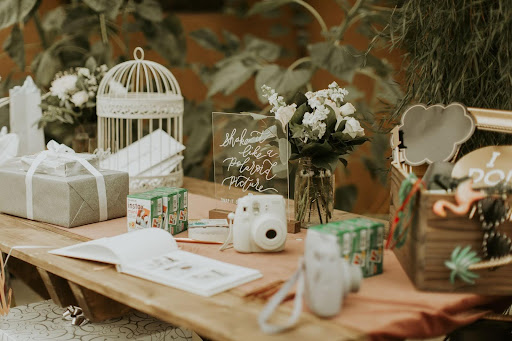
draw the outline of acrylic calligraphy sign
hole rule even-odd
[[[227,113],[213,113],[212,117],[213,135],[213,150],[215,193],[216,197],[224,202],[235,203],[237,199],[249,193],[258,194],[280,194],[288,199],[288,146],[286,135],[281,126],[274,117],[248,113],[231,114]]]

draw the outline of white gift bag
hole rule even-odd
[[[10,102],[10,120],[11,132],[18,135],[19,140],[23,142],[19,146],[18,155],[23,155],[34,154],[45,149],[44,133],[43,130],[38,128],[37,123],[42,118],[41,101],[41,96],[40,91],[35,84],[29,75],[22,86],[17,86],[9,90]]]

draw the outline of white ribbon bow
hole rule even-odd
[[[63,144],[60,144],[52,139],[47,145],[48,150],[39,153],[28,170],[25,178],[26,190],[26,204],[27,218],[33,220],[33,193],[32,182],[33,176],[38,167],[47,157],[60,158],[77,161],[95,177],[98,194],[99,204],[99,220],[102,221],[107,220],[108,216],[106,192],[106,188],[103,175],[86,160],[76,155],[75,151],[71,148]]]

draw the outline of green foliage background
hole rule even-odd
[[[329,0],[331,6],[338,6],[344,14],[337,25],[328,28],[320,13],[304,0],[277,0],[256,2],[251,8],[246,0],[228,0],[223,10],[226,15],[250,16],[259,15],[265,18],[284,18],[281,22],[269,28],[270,37],[246,35],[241,37],[224,29],[220,37],[207,27],[190,33],[190,37],[204,48],[219,51],[224,57],[212,66],[186,61],[186,37],[180,18],[173,13],[164,12],[160,2],[155,0],[73,0],[63,3],[43,16],[38,13],[42,0],[2,0],[0,4],[0,29],[9,28],[11,33],[3,43],[4,51],[18,66],[21,71],[32,71],[36,83],[45,91],[57,72],[84,65],[92,56],[98,65],[106,64],[110,67],[131,58],[132,48],[130,41],[134,34],[141,33],[144,38],[142,48],[155,50],[166,62],[168,67],[191,68],[208,87],[207,97],[200,103],[186,102],[184,130],[188,142],[185,154],[184,168],[187,175],[202,178],[209,174],[208,158],[211,150],[211,112],[215,110],[235,112],[250,111],[268,114],[269,108],[261,93],[261,84],[267,84],[289,99],[298,91],[312,90],[311,79],[320,70],[327,70],[334,78],[341,80],[350,93],[347,99],[355,105],[360,119],[365,119],[368,130],[377,132],[380,127],[378,117],[396,104],[402,95],[393,78],[394,70],[386,60],[376,57],[370,49],[358,50],[344,40],[347,30],[353,27],[370,39],[377,33],[375,25],[386,25],[393,9],[380,6],[378,0]],[[386,137],[377,133],[373,138],[385,147],[372,148],[373,155],[364,157],[363,161],[373,177],[378,178],[384,183],[387,164],[385,159]],[[237,98],[232,108],[219,105],[213,96],[219,93],[231,95],[245,83],[253,80],[259,102],[255,103],[246,98]],[[266,38],[283,35],[292,28],[298,30],[297,45],[301,47],[295,62],[283,67],[282,57],[290,56],[290,51]],[[30,62],[26,60],[26,49],[31,47],[25,44],[23,26],[33,20],[43,49]],[[45,127],[46,136],[67,143],[74,132],[68,125],[54,123]],[[364,99],[364,93],[352,83],[356,74],[362,74],[372,79],[374,84],[373,99]],[[338,188],[336,197],[343,198],[338,207],[350,209],[358,193],[354,185]],[[321,27],[321,40],[313,41],[304,32],[313,19]],[[14,70],[0,83],[4,92],[16,83],[12,78]]]
[[[406,71],[406,92],[396,112],[395,117],[399,116],[407,105],[416,102],[429,104],[459,102],[469,107],[473,107],[512,110],[512,1],[488,1],[482,0],[442,1],[407,0],[398,2],[398,6],[394,12],[384,33],[392,48],[405,51]],[[460,156],[481,146],[499,144],[512,144],[512,135],[478,131],[462,148]]]

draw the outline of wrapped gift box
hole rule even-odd
[[[0,318],[0,341],[57,340],[100,340],[104,341],[117,340],[142,340],[146,341],[167,340],[181,341],[186,340],[192,340],[192,332],[188,330],[171,325],[139,312],[135,312],[121,318],[112,319],[101,323],[91,323],[81,326],[73,326],[70,321],[63,318],[64,308],[58,307],[50,300],[12,308],[8,315]]]
[[[74,227],[100,221],[98,190],[96,184],[96,178],[91,174],[79,174],[74,176],[64,177],[46,174],[34,173],[32,182],[33,219],[66,227]],[[17,164],[13,164],[0,168],[0,212],[27,218],[26,189],[25,179],[27,173]],[[107,205],[107,213],[108,219],[126,216],[126,199],[129,189],[129,178],[127,172],[111,171],[101,171],[105,182]]]

